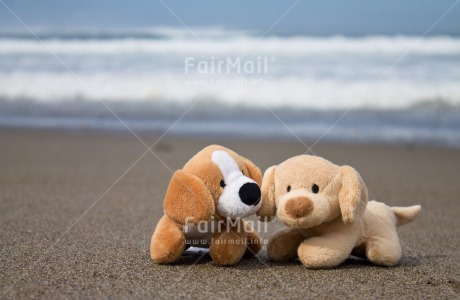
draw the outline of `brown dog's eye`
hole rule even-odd
[[[313,184],[312,188],[312,192],[316,194],[319,192],[319,186],[317,184]]]
[[[221,180],[220,183],[220,185],[223,189],[226,185],[225,183],[224,180]]]
[[[290,192],[291,190],[291,186],[289,186],[291,185],[287,186],[287,192]]]

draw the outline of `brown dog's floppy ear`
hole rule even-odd
[[[242,157],[244,163],[249,173],[249,177],[255,181],[260,187],[262,183],[262,175],[261,171],[253,162],[246,158]]]
[[[339,203],[343,221],[347,224],[351,224],[357,221],[364,212],[366,208],[368,200],[368,191],[361,177],[357,171],[353,168],[349,166],[343,166],[340,168],[342,180],[342,184],[341,189],[339,195]]]
[[[165,197],[164,206],[165,214],[178,223],[185,224],[185,222],[195,224],[203,220],[210,220],[215,210],[215,204],[212,196],[202,180],[196,176],[182,170],[177,170],[174,174],[171,180]]]
[[[264,221],[268,221],[272,220],[276,213],[275,194],[275,184],[274,177],[276,166],[272,166],[265,171],[261,187],[262,201],[262,205],[257,214],[260,220]]]

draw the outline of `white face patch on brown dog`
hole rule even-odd
[[[225,182],[229,181],[231,175],[235,172],[241,173],[237,164],[234,160],[226,151],[218,150],[219,151],[214,151],[212,155],[212,160],[219,168],[224,177]]]
[[[261,206],[260,197],[260,188],[254,180],[244,175],[233,158],[225,151],[221,150],[218,150],[213,152],[211,159],[219,168],[223,176],[224,189],[217,204],[217,210],[220,215],[234,219],[248,216],[256,213]]]

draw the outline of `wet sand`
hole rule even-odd
[[[3,298],[154,298],[207,298],[211,297],[249,299],[256,298],[460,298],[460,292],[460,217],[460,150],[434,147],[321,143],[314,148],[315,153],[336,163],[352,165],[360,172],[368,187],[371,198],[397,206],[422,204],[422,213],[417,220],[398,229],[403,247],[403,258],[400,266],[391,268],[376,267],[362,260],[350,259],[342,266],[331,270],[308,270],[297,261],[290,263],[274,263],[267,261],[265,249],[255,258],[244,260],[235,267],[216,267],[207,255],[187,254],[177,265],[154,265],[149,256],[150,238],[157,221],[162,215],[162,202],[172,171],[180,168],[195,153],[205,146],[213,143],[222,144],[253,160],[262,170],[285,159],[306,152],[305,147],[297,141],[260,141],[164,137],[153,149],[164,164],[130,134],[18,130],[1,129],[0,134],[0,235],[0,291]],[[270,223],[267,237],[282,225]],[[149,146],[156,141],[155,137],[141,136]]]

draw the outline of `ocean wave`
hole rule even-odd
[[[195,55],[202,56],[206,55],[223,56],[229,55],[260,56],[298,56],[302,57],[316,55],[403,55],[407,53],[414,55],[460,55],[460,38],[442,36],[421,38],[404,36],[387,37],[383,36],[357,37],[353,38],[340,36],[328,37],[281,37],[271,36],[263,39],[247,35],[231,36],[225,39],[201,38],[190,39],[179,36],[174,38],[160,39],[134,38],[130,37],[114,39],[49,39],[42,41],[30,39],[0,38],[0,55],[16,54],[43,55],[52,52],[62,55],[129,54],[161,54],[190,56]]]
[[[414,81],[390,80],[382,80],[374,83],[366,80],[355,80],[350,82],[336,79],[332,80],[310,77],[293,77],[262,79],[247,78],[225,79],[192,79],[183,74],[118,74],[110,73],[84,74],[76,78],[72,73],[27,73],[16,72],[6,75],[0,73],[0,98],[12,100],[29,100],[47,103],[57,103],[65,101],[89,101],[126,102],[134,107],[142,102],[150,103],[167,102],[175,104],[190,104],[200,99],[208,102],[238,107],[275,108],[326,109],[345,109],[349,107],[381,109],[400,109],[409,107],[427,99],[441,99],[453,105],[460,104],[460,85],[454,80],[441,82],[433,85],[428,81],[422,83]]]

